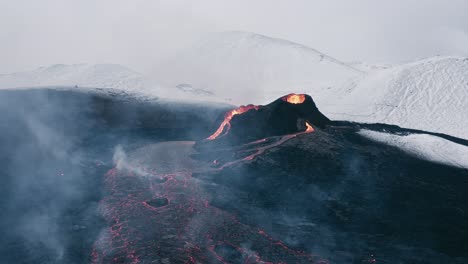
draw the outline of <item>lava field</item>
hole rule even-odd
[[[468,193],[468,170],[430,162],[410,155],[396,148],[372,141],[356,133],[363,128],[391,133],[426,133],[380,124],[361,124],[331,121],[321,113],[310,96],[299,94],[287,95],[265,106],[248,105],[237,108],[227,105],[185,104],[161,101],[143,101],[125,94],[105,95],[46,89],[2,92],[9,101],[0,101],[2,117],[0,165],[4,168],[0,228],[0,263],[9,263],[257,263],[468,263]],[[441,135],[450,140],[467,145],[464,140]]]

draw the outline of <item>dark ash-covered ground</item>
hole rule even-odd
[[[249,163],[241,163],[210,175],[202,174],[196,176],[219,184],[205,186],[213,196],[214,205],[224,209],[237,212],[243,222],[259,225],[266,231],[296,248],[315,253],[335,263],[466,263],[468,259],[468,207],[467,203],[468,171],[464,169],[454,168],[421,160],[406,154],[396,148],[373,142],[356,134],[356,129],[351,125],[324,129],[290,139],[280,147],[270,150]]]
[[[198,135],[209,133],[213,120],[227,108],[221,105],[208,107],[197,104],[172,103],[163,101],[142,101],[124,93],[99,93],[49,89],[32,89],[30,90],[6,90],[0,91],[0,239],[0,263],[90,263],[93,246],[100,233],[107,225],[99,209],[101,200],[107,195],[104,186],[104,175],[113,167],[112,158],[116,146],[120,145],[131,150],[150,143],[169,140],[198,139]]]
[[[210,135],[219,125],[216,121],[228,107],[223,105],[212,106],[166,103],[162,101],[142,101],[124,94],[105,95],[53,90],[0,91],[0,146],[1,183],[0,263],[333,263],[468,263],[468,207],[467,203],[468,171],[417,159],[395,148],[374,142],[355,133],[360,127],[402,133],[423,133],[386,126],[335,122],[325,128],[314,127],[316,131],[291,137],[272,137],[247,146],[224,145],[220,148],[193,148],[194,142]],[[240,160],[261,148],[265,150],[251,160]],[[448,138],[464,145],[464,140]]]

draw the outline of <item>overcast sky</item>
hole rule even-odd
[[[0,73],[28,70],[41,66],[59,63],[121,63],[141,72],[150,72],[153,65],[170,54],[204,33],[231,30],[243,30],[286,39],[304,44],[345,61],[363,61],[385,63],[395,63],[438,54],[468,56],[468,0],[322,0],[168,0],[164,1],[150,0],[0,0]]]

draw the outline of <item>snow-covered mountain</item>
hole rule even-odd
[[[347,120],[370,123],[378,122],[397,125],[404,127],[448,134],[454,136],[468,139],[468,120],[465,113],[468,108],[468,59],[459,57],[436,57],[396,66],[386,65],[375,66],[364,63],[352,63],[346,64],[306,46],[288,41],[245,32],[224,32],[210,35],[176,57],[155,70],[152,80],[141,74],[120,65],[106,64],[90,65],[86,64],[68,65],[55,65],[26,72],[0,75],[0,88],[55,86],[112,88],[153,97],[206,101],[228,101],[235,104],[264,104],[291,92],[310,94],[323,113],[333,119]]]
[[[196,43],[184,52],[179,53],[176,57],[163,64],[155,75],[165,85],[173,87],[181,83],[189,84],[194,87],[209,91],[222,98],[230,99],[232,103],[242,104],[247,102],[256,103],[266,103],[284,94],[285,91],[308,92],[317,94],[324,90],[338,85],[351,78],[363,75],[363,72],[336,59],[306,46],[285,40],[273,38],[253,33],[236,31],[211,34]]]
[[[468,120],[463,110],[468,108],[468,59],[457,57],[436,57],[400,65],[372,65],[364,63],[344,63],[318,51],[300,44],[247,32],[225,32],[210,35],[165,64],[156,76],[169,87],[176,87],[180,82],[212,93],[217,97],[227,99],[236,104],[263,104],[291,92],[310,94],[324,113],[331,118],[364,122],[379,122],[398,125],[404,127],[449,134],[457,137],[468,138]]]
[[[434,57],[373,72],[359,80],[335,90],[326,95],[320,103],[321,109],[330,118],[370,123],[377,122],[398,125],[404,127],[442,133],[468,139],[468,120],[467,116],[468,102],[468,58],[454,57]]]
[[[176,87],[164,87],[154,81],[150,81],[146,76],[121,65],[115,64],[75,64],[71,65],[59,64],[46,67],[41,67],[35,70],[8,74],[0,74],[0,89],[22,88],[45,87],[58,87],[66,89],[91,89],[98,88],[97,92],[110,93],[121,92],[130,93],[139,96],[151,98],[161,98],[194,101],[222,101],[211,94],[201,89],[192,88],[190,85],[185,85],[181,84]]]
[[[111,88],[127,90],[141,90],[144,86],[144,80],[142,75],[123,66],[114,64],[98,64],[94,65],[88,64],[77,64],[71,65],[58,64],[48,67],[42,67],[31,71],[0,75],[0,88],[36,87],[39,86],[73,86],[90,87]]]
[[[434,162],[468,169],[468,147],[442,138],[426,134],[395,135],[395,134],[372,131],[366,129],[359,131],[359,134],[372,140],[396,147],[414,156]]]

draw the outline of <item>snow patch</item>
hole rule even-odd
[[[434,162],[462,168],[468,169],[468,147],[434,136],[426,134],[395,135],[382,132],[377,132],[369,130],[360,130],[358,133],[363,136],[372,140],[396,147],[406,152],[419,158]]]
[[[86,64],[75,64],[71,65],[58,64],[47,67],[41,67],[36,70],[9,74],[0,75],[0,88],[40,87],[47,86],[73,86],[92,87],[140,90],[144,87],[144,81],[142,75],[123,66],[114,64],[98,64],[94,65]]]
[[[188,86],[169,88],[162,86],[155,82],[151,82],[143,75],[123,66],[115,64],[99,64],[95,65],[87,64],[75,64],[71,65],[57,64],[47,67],[41,67],[36,70],[9,74],[0,75],[0,89],[16,89],[23,88],[27,89],[36,88],[49,88],[70,90],[71,89],[89,92],[97,92],[107,94],[128,94],[145,99],[158,99],[162,98],[174,100],[205,102],[205,101],[216,102],[221,102],[222,100],[216,97],[210,92]]]
[[[435,57],[378,71],[346,85],[322,97],[323,101],[319,101],[321,111],[331,119],[371,123],[383,123],[397,125],[403,127],[447,134],[458,137],[468,139],[468,122],[466,109],[468,109],[468,59],[456,57]]]

